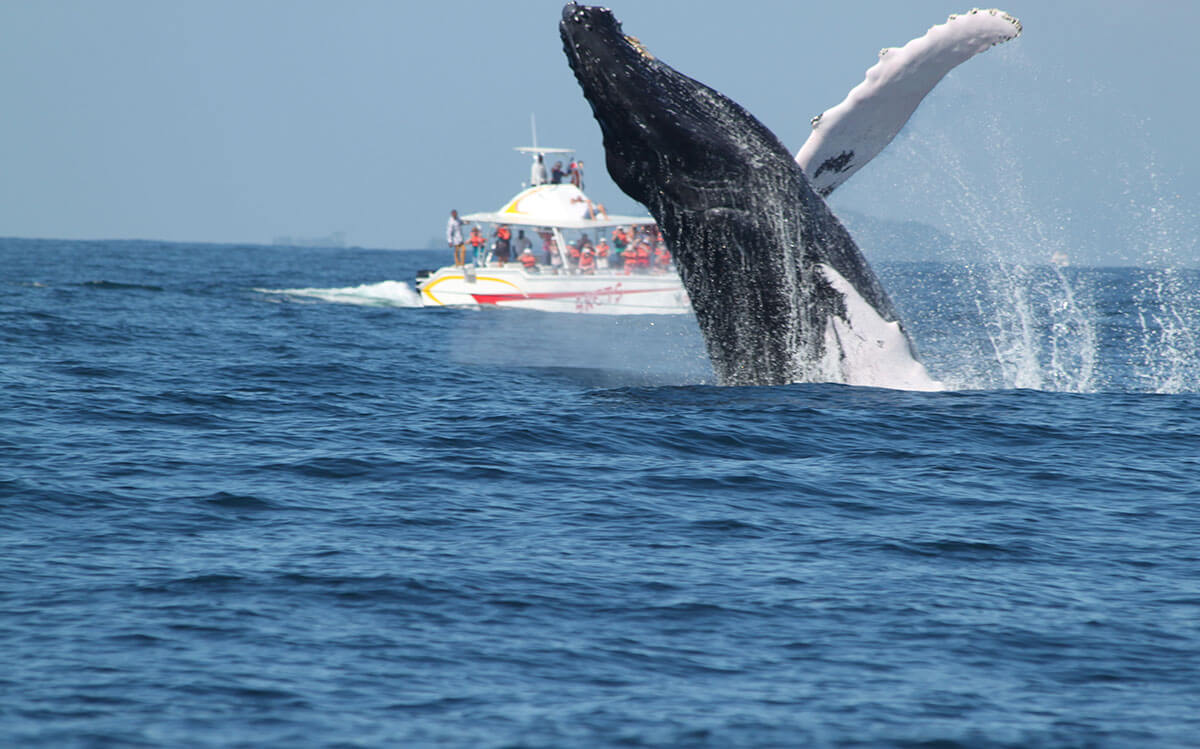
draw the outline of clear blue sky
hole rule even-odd
[[[530,114],[536,112],[540,143],[575,147],[588,166],[587,191],[615,211],[640,212],[604,175],[599,131],[565,61],[556,29],[562,3],[546,0],[490,2],[143,0],[0,0],[0,236],[126,238],[265,243],[278,235],[317,236],[343,230],[353,245],[420,248],[442,234],[446,212],[495,209],[528,178],[528,161],[510,148],[528,143]],[[1197,144],[1200,3],[1054,2],[1019,1],[1001,7],[1022,19],[1024,35],[961,66],[934,91],[892,147],[832,197],[834,210],[924,221],[944,230],[1044,249],[1061,245],[1081,262],[1143,261],[1165,245],[1195,265],[1200,154]],[[640,1],[611,4],[620,19],[659,58],[736,99],[769,125],[794,152],[806,138],[810,117],[841,100],[874,61],[880,47],[899,45],[971,4],[940,2]]]

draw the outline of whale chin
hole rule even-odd
[[[621,189],[648,209],[656,220],[686,286],[719,383],[734,385],[769,385],[820,381],[928,389],[938,387],[915,358],[889,298],[850,236],[810,184],[791,154],[773,133],[737,103],[655,58],[639,41],[626,35],[610,10],[569,4],[564,9],[560,28],[565,54],[602,131],[608,172]]]

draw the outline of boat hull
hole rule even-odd
[[[444,267],[418,280],[422,305],[477,308],[492,307],[571,313],[602,314],[688,314],[692,310],[687,294],[676,272],[627,274],[622,272],[600,271],[595,274],[556,273],[545,267],[541,273],[529,272],[513,263],[502,267]]]

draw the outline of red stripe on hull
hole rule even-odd
[[[664,292],[671,292],[673,288],[623,290],[618,287],[611,287],[592,291],[558,292],[520,294],[471,294],[478,304],[494,304],[506,302],[548,299],[569,299],[574,298],[595,303],[605,298],[615,298],[614,301],[625,295],[632,294]]]

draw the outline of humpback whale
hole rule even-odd
[[[719,383],[731,385],[773,385],[797,382],[831,382],[911,389],[940,389],[916,358],[890,299],[853,240],[809,182],[797,161],[770,130],[731,99],[654,58],[637,39],[626,36],[610,10],[570,4],[564,7],[560,30],[566,56],[601,128],[608,172],[620,189],[645,206],[658,222],[689,295]]]

